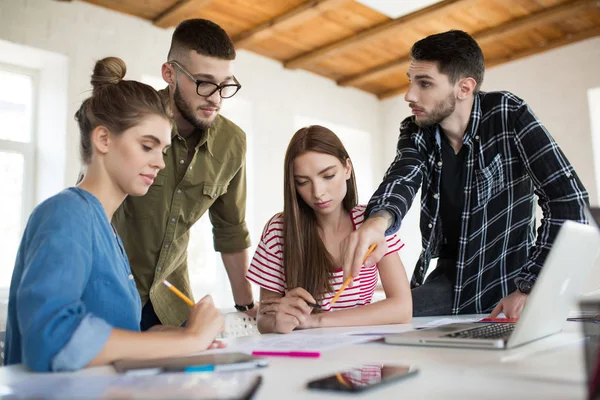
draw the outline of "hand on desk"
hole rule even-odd
[[[496,318],[502,311],[507,318],[519,318],[522,311],[527,300],[528,297],[529,296],[517,290],[511,294],[503,298],[494,309],[491,313],[489,317],[492,318]]]
[[[274,331],[278,333],[288,333],[297,328],[306,328],[311,327],[315,319],[310,317],[313,309],[306,302],[316,303],[315,299],[303,288],[296,288],[286,293],[285,297],[261,300],[260,311],[261,314],[272,314],[275,318]]]
[[[252,318],[255,318],[257,316],[257,312],[258,308],[256,303],[255,305],[252,309],[245,311],[245,314]]]

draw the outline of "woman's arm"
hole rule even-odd
[[[260,333],[288,333],[292,331],[309,320],[312,309],[306,302],[316,303],[313,297],[305,290],[301,288],[296,288],[288,292],[283,297],[281,294],[261,288],[260,297],[260,307],[257,318],[258,329]]]
[[[412,317],[412,298],[409,284],[403,264],[397,252],[384,257],[379,263],[378,267],[386,298],[380,301],[367,305],[345,310],[327,312],[311,315],[307,322],[299,327],[306,328],[372,325],[395,324],[408,323]]]
[[[209,348],[222,347],[218,342],[213,342],[215,338],[221,331],[224,319],[214,305],[210,296],[205,296],[190,311],[190,315],[185,328],[176,327],[172,329],[150,330],[146,332],[136,332],[119,329],[113,329],[107,341],[100,352],[92,360],[87,366],[96,366],[109,364],[119,359],[144,359],[181,356],[205,350]]]

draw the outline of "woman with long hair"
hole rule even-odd
[[[378,264],[363,266],[359,275],[334,304],[330,301],[342,285],[343,273],[341,266],[340,242],[361,225],[364,219],[365,206],[359,205],[353,166],[346,150],[337,136],[327,128],[315,125],[300,129],[292,137],[285,156],[284,167],[284,212],[276,215],[267,223],[246,277],[261,287],[258,328],[261,333],[275,332],[288,333],[298,328],[306,328],[404,323],[410,321],[412,314],[411,294],[405,270],[397,252],[404,245],[395,234],[387,238],[388,252]],[[371,303],[379,272],[386,297],[383,301]]]
[[[168,109],[154,89],[142,83],[123,79],[126,69],[124,61],[110,56],[96,63],[91,81],[93,88],[92,95],[83,102],[75,117],[79,125],[81,157],[87,168],[82,181],[75,187],[68,188],[38,205],[30,217],[19,248],[10,288],[6,337],[5,364],[22,363],[34,371],[61,371],[108,364],[118,359],[144,359],[184,355],[223,345],[213,341],[223,327],[223,318],[208,295],[191,308],[186,327],[159,327],[157,331],[140,332],[141,302],[123,245],[111,222],[112,215],[128,195],[141,196],[145,194],[159,171],[165,167],[163,155],[171,142],[172,121]]]

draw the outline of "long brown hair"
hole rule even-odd
[[[349,155],[339,138],[330,130],[321,126],[314,125],[299,129],[291,139],[286,152],[284,164],[284,197],[283,228],[284,248],[283,253],[286,283],[289,290],[300,286],[313,295],[317,301],[333,290],[329,281],[331,273],[336,269],[332,258],[320,237],[314,211],[301,197],[296,191],[293,167],[295,158],[307,152],[311,151],[334,156],[345,166],[349,159]],[[347,181],[347,193],[342,203],[345,210],[349,212],[357,205],[358,199],[354,169]]]

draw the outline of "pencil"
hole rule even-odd
[[[349,276],[343,284],[332,300],[330,304],[333,305],[339,298],[343,292],[350,283],[352,280],[352,276]],[[368,257],[376,247],[376,244],[372,244],[369,248],[363,260],[363,265]]]
[[[195,305],[191,300],[180,291],[176,288],[170,283],[166,280],[161,281],[167,286],[169,290],[170,290],[181,299],[185,302],[191,307],[194,307]]]

